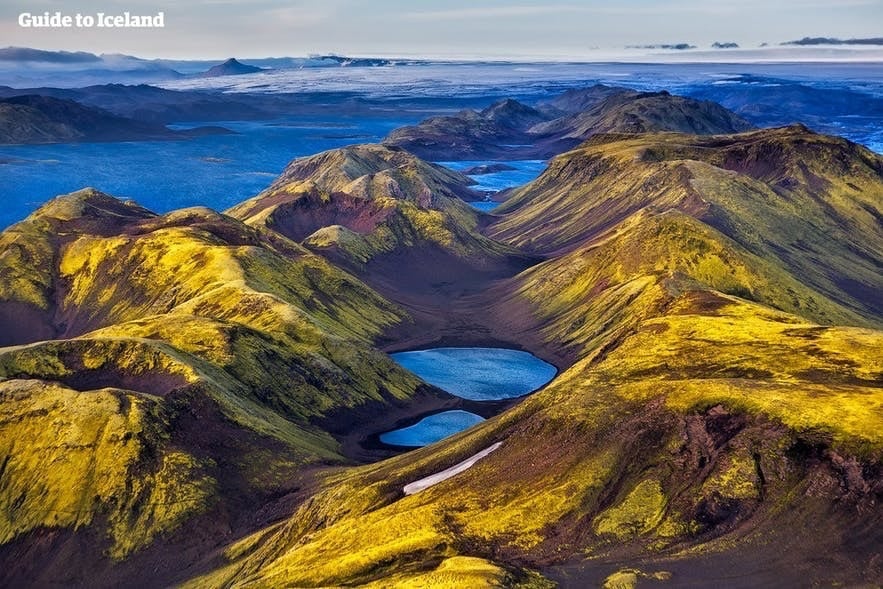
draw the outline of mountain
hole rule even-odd
[[[239,97],[207,92],[169,90],[144,84],[135,85],[104,84],[73,89],[45,87],[19,89],[0,86],[0,97],[5,98],[26,95],[37,95],[78,102],[83,105],[102,109],[121,117],[132,118],[140,121],[165,124],[198,120],[202,121],[245,120],[264,118],[268,119],[279,114],[266,104],[272,100],[258,100],[249,96]]]
[[[223,63],[213,66],[199,76],[202,77],[213,77],[248,74],[263,71],[262,68],[243,64],[234,58],[230,58]]]
[[[85,63],[89,64],[97,62],[101,62],[101,58],[94,54],[86,52],[50,51],[20,47],[10,47],[0,48],[0,61],[17,62],[39,62],[69,64],[72,63]]]
[[[205,133],[229,133],[228,130],[217,127],[205,127],[182,132],[173,131],[162,125],[144,122],[114,115],[99,108],[87,107],[71,100],[35,95],[22,95],[0,100],[0,144],[24,144],[88,142],[163,140],[182,138]]]
[[[556,158],[538,179],[514,194],[499,210],[506,215],[489,229],[489,234],[512,245],[539,253],[568,251],[612,229],[637,212],[673,208],[695,216],[753,254],[781,265],[801,282],[831,296],[866,319],[876,321],[883,310],[875,293],[883,291],[878,262],[883,256],[879,198],[883,191],[883,161],[869,150],[842,139],[813,133],[802,125],[729,136],[700,137],[680,135],[596,136],[574,151]],[[574,194],[605,194],[605,199],[575,199]]]
[[[513,338],[538,350],[563,347],[560,375],[547,386],[506,412],[450,439],[342,475],[324,484],[278,528],[266,528],[230,547],[222,566],[191,580],[191,586],[261,585],[470,586],[598,586],[647,579],[688,586],[730,582],[736,575],[744,586],[824,584],[867,585],[879,579],[883,439],[880,434],[882,317],[872,296],[858,296],[852,280],[880,293],[882,168],[880,158],[854,144],[797,127],[712,137],[672,134],[598,136],[554,160],[546,173],[516,194],[488,235],[546,254],[547,260],[495,284],[471,301]],[[454,477],[414,492],[416,481],[462,464],[471,464]]]
[[[800,122],[818,130],[835,133],[843,120],[856,117],[883,117],[883,98],[856,89],[816,87],[789,80],[765,76],[741,75],[733,79],[742,83],[714,85],[694,89],[690,93],[694,98],[715,101],[755,124],[759,126],[780,126]]]
[[[402,127],[394,131],[384,140],[385,144],[402,147],[423,158],[437,160],[464,159],[512,159],[547,158],[575,147],[580,141],[598,133],[640,133],[658,131],[674,131],[707,134],[738,132],[752,127],[749,123],[716,103],[671,95],[667,92],[643,93],[598,85],[587,89],[571,90],[535,109],[509,99],[498,102],[480,112],[465,110],[455,115],[429,118],[415,126]]]
[[[551,115],[550,118],[556,118],[566,114],[576,114],[594,107],[606,99],[615,96],[636,96],[639,92],[625,88],[598,84],[588,87],[571,89],[549,100],[540,103],[538,109]]]

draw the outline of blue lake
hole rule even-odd
[[[426,350],[403,352],[391,354],[393,360],[425,381],[454,395],[470,400],[483,401],[507,399],[522,396],[539,388],[550,381],[557,373],[557,368],[527,352],[497,348],[439,348]]]
[[[428,416],[411,426],[382,434],[379,439],[386,444],[419,447],[429,445],[456,433],[469,428],[483,421],[482,417],[466,411],[458,410],[452,410]]]

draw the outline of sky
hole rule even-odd
[[[619,49],[625,46],[687,42],[704,48],[714,42],[738,42],[743,48],[812,36],[854,38],[883,36],[883,0],[550,0],[546,2],[509,0],[190,0],[183,2],[160,0],[3,0],[0,10],[0,44],[44,49],[129,54],[150,58],[191,59],[217,59],[229,57],[301,56],[326,53],[384,56],[577,58],[598,49]],[[164,29],[25,29],[17,24],[20,13],[41,14],[45,11],[67,14],[153,14],[165,12]]]

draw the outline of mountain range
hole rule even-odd
[[[881,579],[883,350],[883,158],[857,144],[796,125],[758,130],[720,105],[670,95],[594,87],[532,107],[510,99],[395,131],[382,143],[351,146],[294,160],[265,191],[223,213],[200,207],[159,214],[91,189],[57,197],[0,235],[0,563],[0,585],[364,586],[530,587],[657,584],[664,586],[874,585]],[[407,419],[457,406],[458,400],[405,371],[384,352],[403,349],[496,344],[528,350],[560,369],[554,381],[471,429],[406,454],[365,441]],[[512,191],[491,215],[468,206],[477,196],[468,177],[421,159],[444,154],[491,159],[515,152],[554,156],[538,179]],[[460,474],[416,492],[409,485],[476,457]]]
[[[589,137],[599,133],[642,133],[658,131],[675,131],[703,134],[730,133],[750,129],[752,125],[716,103],[671,95],[667,92],[647,93],[598,85],[584,90],[571,90],[535,109],[512,99],[503,99],[480,111],[464,110],[454,115],[429,118],[415,126],[396,129],[385,139],[385,143],[402,147],[421,157],[432,160],[471,159],[544,159],[570,149]]]

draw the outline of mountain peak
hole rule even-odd
[[[547,119],[542,113],[512,98],[504,98],[492,104],[480,112],[480,116],[495,123],[514,128],[526,128],[532,125]]]
[[[201,77],[216,77],[230,75],[239,75],[260,72],[262,68],[245,64],[232,57],[220,64],[212,67],[201,75]]]

